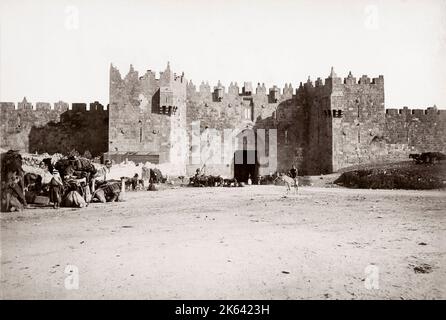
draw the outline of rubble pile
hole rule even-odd
[[[350,188],[383,189],[414,189],[418,190],[427,189],[441,189],[446,187],[446,179],[445,174],[446,165],[442,163],[432,165],[412,165],[410,164],[385,168],[362,169],[349,171],[342,173],[340,177],[334,181],[335,184]]]

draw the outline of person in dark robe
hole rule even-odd
[[[138,173],[135,173],[135,174],[131,181],[132,189],[134,192],[137,189],[139,181],[139,177]]]
[[[289,172],[291,177],[295,182],[296,184],[298,177],[297,179],[298,175],[298,171],[295,165],[293,165]]]

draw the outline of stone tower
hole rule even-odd
[[[341,168],[371,162],[378,157],[385,146],[384,132],[385,128],[384,81],[383,76],[371,79],[364,74],[357,82],[350,72],[347,78],[342,82],[340,78],[332,76],[331,115],[327,112],[326,117],[331,118],[333,139],[333,166],[332,171],[336,171]]]
[[[187,147],[184,134],[186,117],[186,82],[184,75],[178,76],[171,71],[168,63],[165,71],[161,72],[159,78],[156,78],[155,73],[150,70],[140,77],[131,64],[128,74],[122,79],[119,71],[111,64],[110,71],[110,93],[109,116],[109,150],[108,157],[118,154],[138,153],[142,156],[147,155],[147,161],[158,163],[167,162],[181,164],[186,162],[183,150]]]
[[[298,91],[298,103],[305,106],[308,117],[307,129],[308,133],[306,171],[313,174],[334,172],[344,167],[360,164],[362,162],[370,162],[371,158],[375,156],[370,154],[371,150],[378,151],[383,143],[383,136],[385,121],[384,92],[384,80],[383,76],[371,79],[364,75],[358,81],[350,74],[343,80],[335,74],[333,67],[329,76],[323,81],[319,77],[314,84],[309,80]]]

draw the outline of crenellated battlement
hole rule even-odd
[[[302,94],[321,94],[328,95],[334,88],[345,86],[350,88],[355,87],[359,89],[364,86],[378,86],[379,89],[383,88],[384,83],[384,79],[382,75],[378,77],[372,78],[364,75],[357,79],[351,73],[344,79],[338,77],[332,68],[330,75],[323,80],[320,76],[313,82],[309,76],[305,83],[301,82],[296,90],[291,83],[285,83],[284,87],[280,88],[275,85],[267,89],[264,83],[258,82],[254,90],[251,82],[244,82],[241,91],[236,82],[231,82],[227,88],[219,81],[217,85],[211,86],[208,81],[202,81],[198,88],[190,81],[187,85],[187,92],[189,96],[198,98],[198,95],[201,96],[215,97],[215,101],[223,101],[225,97],[230,99],[238,96],[255,95],[260,99],[265,99],[270,103],[275,103],[283,99],[291,99],[297,95]]]
[[[384,76],[380,75],[376,78],[370,78],[370,77],[366,75],[362,75],[358,80],[353,76],[351,72],[349,72],[349,75],[343,80],[343,84],[348,86],[357,85],[384,85]]]
[[[210,86],[208,82],[204,83],[206,82],[202,81],[199,87],[199,93],[209,93],[209,94],[211,93]]]
[[[38,112],[42,111],[49,112],[58,112],[62,113],[67,111],[80,112],[90,113],[97,112],[108,112],[108,104],[106,108],[101,104],[97,101],[89,103],[89,109],[86,103],[73,103],[71,104],[61,101],[56,102],[52,104],[48,102],[36,102],[35,105],[27,101],[25,97],[23,101],[16,104],[13,102],[0,102],[0,110],[5,111],[27,111]]]
[[[141,76],[139,76],[139,71],[135,70],[132,64],[130,64],[129,70],[123,79],[121,74],[117,68],[111,63],[110,70],[110,77],[111,81],[122,81],[126,82],[137,81],[146,81],[148,80],[154,82],[158,86],[166,86],[170,84],[186,84],[185,76],[183,71],[180,76],[171,71],[169,62],[166,69],[157,73],[149,69]]]
[[[190,94],[201,93],[212,93],[217,90],[223,94],[232,95],[263,95],[267,96],[270,91],[276,91],[280,94],[282,92],[289,95],[294,94],[294,90],[291,83],[286,83],[283,88],[279,88],[278,86],[274,85],[267,89],[265,83],[258,82],[254,90],[254,87],[251,82],[244,82],[243,86],[240,88],[237,82],[231,82],[227,87],[219,81],[216,85],[212,86],[208,81],[202,81],[198,87],[190,80],[187,84],[187,89]]]
[[[424,109],[411,109],[407,107],[405,107],[401,109],[394,108],[390,108],[386,109],[386,117],[425,117],[440,116],[444,117],[446,114],[446,110],[440,110],[435,106],[431,107],[428,107]]]
[[[239,87],[236,81],[235,83],[231,82],[228,88],[228,94],[233,95],[239,95]]]
[[[0,102],[0,110],[3,111],[12,111],[16,110],[16,108],[15,103],[11,102]]]
[[[257,83],[257,86],[255,91],[256,95],[265,95],[267,94],[267,90],[265,85],[263,82],[262,85],[259,83]]]
[[[104,105],[100,104],[98,101],[94,101],[96,102],[90,103],[90,111],[105,111]],[[107,111],[108,109],[108,104],[107,106]]]
[[[122,77],[120,72],[111,62],[110,67],[110,81],[122,80]]]
[[[287,83],[281,88],[275,85],[269,88],[263,83],[258,82],[254,87],[251,82],[244,82],[240,88],[237,82],[232,82],[228,85],[224,85],[219,80],[217,84],[213,85],[206,81],[201,81],[200,85],[196,85],[191,81],[186,81],[183,73],[179,76],[171,71],[169,62],[164,71],[159,72],[159,76],[151,70],[147,70],[145,74],[140,77],[131,64],[129,70],[126,76],[122,79],[118,69],[111,64],[111,68],[110,75],[111,85],[117,81],[123,81],[122,89],[128,86],[141,86],[149,88],[149,92],[154,92],[160,87],[171,86],[173,90],[185,88],[188,98],[192,100],[203,99],[208,101],[221,102],[243,96],[255,96],[258,101],[266,99],[266,103],[273,104],[285,99],[293,99],[298,95],[302,94],[321,95],[328,96],[336,87],[338,91],[343,86],[351,88],[357,87],[359,89],[365,86],[376,86],[380,90],[384,84],[384,78],[381,74],[379,77],[371,78],[367,75],[363,75],[357,79],[350,71],[348,76],[344,78],[338,77],[333,68],[327,78],[318,77],[314,83],[310,78],[304,83],[300,83],[296,90],[291,83]],[[179,83],[180,87],[174,85]],[[118,84],[117,88],[121,88]]]
[[[366,75],[362,75],[359,79],[353,76],[351,72],[349,72],[348,76],[343,79],[337,76],[332,67],[330,75],[323,80],[320,76],[313,82],[310,75],[305,83],[301,82],[297,90],[297,93],[304,92],[325,92],[332,89],[334,87],[341,86],[343,85],[351,88],[355,86],[359,88],[362,86],[367,85],[369,86],[374,85],[380,86],[380,88],[384,86],[384,77],[381,75],[375,78],[371,78]]]
[[[59,101],[55,103],[54,102],[54,106],[53,109],[61,112],[65,112],[65,111],[69,110],[69,103],[63,102],[64,101]]]

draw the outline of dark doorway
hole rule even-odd
[[[257,180],[258,171],[257,154],[256,150],[237,150],[234,154],[234,177],[237,181],[242,182],[247,182],[250,176],[253,182]]]

